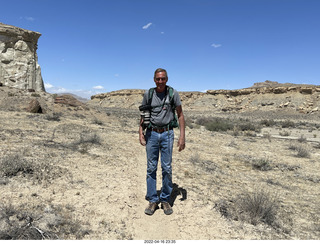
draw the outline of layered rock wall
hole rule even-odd
[[[293,110],[302,113],[312,113],[320,111],[320,86],[310,85],[306,85],[284,84],[267,82],[266,87],[261,83],[252,87],[248,88],[233,90],[209,90],[205,93],[201,92],[179,92],[183,105],[184,109],[198,111],[207,111],[205,110],[216,111],[231,112],[238,111],[240,112],[262,110],[260,111],[281,110]],[[95,95],[91,97],[91,103],[98,103],[103,107],[113,107],[137,109],[141,103],[144,90],[121,90]]]
[[[45,90],[41,74],[41,70],[38,61],[37,52],[36,54],[38,38],[42,35],[39,33],[0,23],[0,83],[7,86],[22,89],[32,89],[36,91],[43,91]]]

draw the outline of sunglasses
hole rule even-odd
[[[161,77],[159,78],[155,78],[156,81],[160,81],[161,80],[165,81],[167,78],[165,77]]]

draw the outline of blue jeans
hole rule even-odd
[[[145,138],[146,139],[147,167],[147,175],[146,179],[147,185],[147,192],[146,199],[151,202],[159,202],[159,200],[162,202],[169,202],[169,201],[173,186],[172,185],[172,154],[174,139],[174,134],[173,130],[169,130],[162,133],[154,132],[156,131],[147,130]],[[159,153],[161,156],[162,180],[162,187],[160,195],[160,200],[157,194],[156,185],[157,187],[156,181]]]

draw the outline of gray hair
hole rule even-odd
[[[167,71],[166,70],[162,68],[159,68],[155,70],[154,75],[154,79],[156,75],[156,73],[162,72],[165,72],[166,74],[166,78],[168,79]]]

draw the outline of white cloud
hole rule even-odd
[[[45,89],[48,89],[53,88],[53,85],[49,83],[44,83]]]
[[[71,92],[67,89],[62,87],[54,87],[53,86],[52,91],[54,91],[54,93],[67,93]]]
[[[26,17],[24,18],[28,21],[34,21],[36,19],[32,17]]]
[[[142,27],[143,29],[147,29],[153,24],[151,22],[147,24]]]
[[[90,99],[92,95],[98,94],[102,92],[101,90],[102,90],[106,89],[102,86],[98,85],[99,86],[95,86],[91,89],[87,90],[78,89],[78,90],[67,89],[63,87],[56,87],[53,85],[49,83],[45,83],[46,92],[53,94],[68,93],[74,94],[81,97],[88,99]]]
[[[222,46],[221,44],[217,44],[213,43],[211,46],[215,48],[218,48]]]
[[[113,76],[118,77],[119,77],[119,74],[116,74]]]
[[[93,89],[100,90],[104,89],[104,87],[99,85],[98,86],[94,86]]]
[[[22,19],[29,21],[34,21],[35,19],[35,18],[28,16],[26,17],[20,17],[20,20],[24,20]]]
[[[164,34],[164,32],[161,32],[161,34]]]

